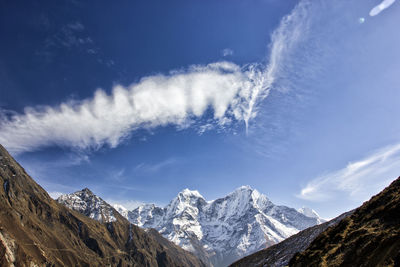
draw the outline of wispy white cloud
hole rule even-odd
[[[225,57],[230,56],[234,54],[234,51],[233,50],[229,48],[226,48],[222,50],[222,55]]]
[[[67,27],[73,30],[78,31],[82,31],[86,28],[78,21],[71,23],[67,25]]]
[[[291,57],[295,47],[303,40],[307,38],[310,19],[310,9],[312,5],[310,1],[301,1],[290,14],[286,16],[281,20],[280,25],[272,34],[270,49],[270,56],[268,65],[265,74],[266,84],[273,84],[275,80],[280,78],[280,76],[285,74],[282,68],[286,67],[284,63]]]
[[[146,163],[142,163],[136,166],[134,170],[136,171],[143,172],[150,172],[152,173],[157,172],[172,165],[179,163],[179,160],[178,160],[174,158],[170,158],[160,162],[152,164]]]
[[[375,16],[382,12],[384,10],[391,6],[395,1],[396,0],[383,0],[380,4],[371,9],[370,13],[368,14],[371,16]]]
[[[12,152],[17,153],[34,150],[42,147],[55,145],[83,149],[96,149],[106,144],[111,147],[115,147],[137,129],[153,129],[160,126],[173,125],[181,129],[191,126],[193,122],[202,118],[209,109],[212,114],[212,124],[223,127],[234,122],[244,122],[247,132],[249,121],[257,115],[257,104],[268,96],[273,84],[283,70],[282,66],[286,58],[290,56],[291,51],[304,36],[307,17],[307,1],[301,1],[292,13],[285,17],[273,35],[270,47],[269,63],[265,66],[258,64],[250,64],[242,67],[230,62],[219,62],[201,66],[197,65],[191,66],[185,71],[172,71],[167,75],[155,75],[142,78],[139,82],[126,87],[119,85],[114,87],[111,94],[106,94],[101,88],[96,91],[93,98],[80,101],[67,101],[57,106],[27,107],[23,114],[8,114],[0,111],[0,143]]]
[[[55,46],[61,46],[69,48],[82,46],[83,45],[88,45],[93,46],[93,41],[85,32],[85,27],[78,21],[76,21],[63,26],[60,31],[50,38],[46,39],[46,47]]]
[[[349,163],[345,168],[323,175],[312,180],[303,188],[298,196],[300,198],[313,201],[326,201],[343,194],[348,197],[358,201],[362,201],[383,189],[392,180],[396,178],[400,175],[400,143],[381,149],[358,161]]]
[[[199,127],[198,134],[201,135],[207,131],[213,129],[214,125],[211,123],[207,123],[205,124],[204,124]]]
[[[291,59],[296,48],[305,40],[307,40],[309,28],[311,7],[312,7],[311,1],[304,0],[298,3],[289,15],[283,17],[277,29],[272,33],[268,63],[262,76],[262,80],[258,81],[260,85],[251,90],[250,95],[248,98],[247,109],[244,110],[245,114],[246,133],[248,130],[248,122],[257,115],[257,104],[259,103],[268,96],[272,87],[277,83],[282,83],[282,85],[276,86],[284,91],[285,80],[290,80],[289,73],[294,69],[290,69],[293,65]]]
[[[107,178],[111,180],[112,181],[116,182],[120,182],[124,180],[126,175],[125,170],[124,168],[120,169],[114,169],[112,167],[107,176]]]
[[[224,62],[219,62],[203,66],[192,66],[185,72],[174,71],[169,75],[157,75],[143,78],[140,82],[127,87],[119,86],[114,87],[111,95],[107,95],[103,90],[97,90],[93,98],[78,102],[66,102],[54,107],[47,106],[43,107],[26,108],[24,114],[14,114],[8,117],[3,114],[0,121],[0,142],[13,152],[20,152],[32,150],[42,146],[51,145],[67,146],[81,149],[94,148],[107,144],[111,147],[115,147],[133,131],[139,128],[151,129],[159,126],[174,125],[184,128],[189,126],[192,119],[200,118],[210,108],[213,112],[213,118],[216,124],[224,125],[229,117],[236,120],[246,120],[246,104],[251,96],[250,92],[260,85],[256,83],[260,78],[261,72],[254,68],[244,69],[232,63]]]

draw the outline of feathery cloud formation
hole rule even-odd
[[[80,101],[68,101],[56,106],[26,107],[23,114],[8,114],[0,111],[0,143],[12,152],[17,153],[32,151],[41,147],[56,145],[82,149],[97,149],[105,144],[111,147],[115,147],[137,129],[149,129],[161,126],[174,125],[180,128],[189,127],[193,121],[200,119],[205,115],[207,110],[211,110],[214,125],[225,127],[233,122],[244,122],[247,130],[249,121],[257,115],[256,107],[259,102],[266,98],[281,70],[281,66],[289,55],[292,48],[302,39],[304,26],[307,16],[307,8],[309,1],[302,1],[295,8],[292,13],[282,19],[281,24],[273,34],[270,49],[269,62],[267,66],[262,66],[258,64],[250,64],[242,67],[230,62],[223,61],[201,66],[197,65],[191,66],[185,71],[172,71],[167,75],[155,75],[142,78],[139,82],[126,87],[119,85],[114,87],[110,95],[99,89],[95,93],[93,98]]]
[[[255,87],[261,73],[254,69],[244,70],[232,63],[224,62],[220,62],[202,66],[191,66],[187,72],[175,72],[169,75],[157,75],[143,78],[140,82],[127,87],[119,86],[114,87],[111,95],[107,95],[103,90],[97,90],[93,98],[78,102],[67,102],[55,107],[47,107],[25,108],[25,114],[14,115],[9,118],[3,117],[0,122],[0,142],[12,151],[17,152],[32,150],[38,147],[49,145],[61,145],[85,149],[90,148],[96,149],[104,144],[115,147],[134,130],[140,128],[151,128],[172,124],[184,127],[189,124],[191,118],[200,117],[205,113],[208,108],[212,108],[214,120],[218,124],[223,125],[232,119],[239,120],[246,120],[246,101],[251,96],[250,92]]]
[[[233,50],[229,48],[226,48],[222,50],[222,55],[225,57],[230,56],[234,54],[234,51]]]

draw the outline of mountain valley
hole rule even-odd
[[[225,266],[240,258],[266,247],[273,245],[307,228],[325,222],[313,210],[306,208],[298,210],[284,206],[275,205],[264,195],[248,186],[242,186],[226,196],[212,201],[206,201],[199,192],[186,189],[182,191],[164,208],[151,204],[142,205],[133,210],[129,211],[119,205],[114,207],[133,224],[146,229],[155,229],[167,239],[198,256],[202,261],[214,266]],[[91,218],[95,218],[100,221],[115,220],[112,214],[114,209],[110,205],[87,189],[73,193],[60,196],[57,201]]]

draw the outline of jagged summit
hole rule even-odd
[[[76,191],[79,192],[83,192],[84,193],[93,195],[93,192],[88,188],[86,187],[84,188],[80,191]]]
[[[114,207],[131,222],[141,227],[156,229],[166,238],[187,250],[194,252],[205,262],[218,266],[224,266],[240,258],[264,247],[272,245],[308,227],[320,223],[319,217],[313,213],[310,217],[292,208],[274,205],[265,195],[248,186],[241,186],[224,197],[207,202],[197,190],[182,189],[166,207],[159,207],[154,204],[143,204],[133,210],[129,211],[120,205]],[[110,215],[114,211],[111,206],[97,196],[89,194],[90,190],[84,190],[60,197],[64,204],[89,216],[101,220],[105,218],[114,218]]]
[[[236,197],[234,196],[246,197],[251,198],[251,200],[257,201],[260,197],[266,200],[268,200],[268,197],[267,199],[266,195],[260,193],[257,189],[253,189],[252,187],[248,185],[244,185],[237,188],[232,192],[227,195],[227,197]]]
[[[166,206],[162,208],[155,205],[144,204],[129,212],[127,218],[134,224],[147,228],[155,228],[165,237],[184,248],[195,253],[203,260],[207,258],[216,266],[226,265],[243,256],[270,245],[277,243],[301,230],[319,223],[319,219],[309,217],[289,207],[275,205],[263,194],[247,185],[239,187],[224,197],[207,202],[197,190],[184,189]]]
[[[193,190],[185,189],[178,193],[178,194],[171,202],[170,204],[173,205],[178,203],[185,202],[183,203],[189,202],[192,204],[194,204],[199,201],[205,201],[204,197],[196,190]]]
[[[190,197],[194,197],[203,198],[203,196],[198,192],[200,191],[195,190],[191,190],[187,188],[186,188],[179,193],[177,194],[180,195]]]
[[[243,186],[239,187],[232,192],[227,195],[226,197],[238,197],[236,196],[245,197],[250,197],[253,193],[253,192],[257,190],[255,190],[250,187],[251,186],[245,185],[247,186]]]
[[[243,195],[248,195],[248,196],[255,192],[259,194],[259,192],[255,189],[248,185],[244,185],[237,188],[226,196]]]
[[[310,208],[306,207],[303,206],[302,208],[298,209],[298,211],[308,217],[315,218],[319,220],[319,223],[322,223],[328,221],[320,217],[318,213],[314,210]]]
[[[116,221],[114,208],[102,199],[94,194],[89,188],[85,188],[80,191],[77,191],[74,193],[62,195],[56,201],[91,218],[97,220],[101,222],[111,222]]]
[[[114,209],[118,211],[118,213],[120,213],[123,217],[127,218],[128,214],[128,209],[127,209],[123,206],[118,204],[114,204],[112,205]]]
[[[241,186],[234,190],[234,192],[239,191],[253,191],[254,189],[249,185],[245,185]]]

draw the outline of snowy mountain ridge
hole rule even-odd
[[[310,208],[306,207],[301,207],[303,208],[298,209],[298,213],[299,212],[303,214],[308,217],[315,218],[317,219],[319,225],[320,224],[326,222],[327,222],[327,220],[320,217],[318,213],[314,210]]]
[[[74,193],[62,195],[57,199],[58,202],[89,217],[98,221],[106,223],[116,221],[114,214],[113,208],[106,202],[102,199],[91,192],[87,187],[82,190]],[[121,206],[122,210],[124,208]]]
[[[196,190],[183,189],[166,207],[159,207],[153,204],[144,204],[130,211],[118,204],[113,207],[86,188],[71,194],[60,196],[57,201],[94,219],[104,222],[111,222],[116,220],[114,212],[118,212],[132,223],[144,228],[153,228],[160,232],[166,238],[185,249],[195,253],[201,260],[211,266],[225,266],[242,257],[264,248],[280,242],[306,228],[318,224],[323,221],[314,210],[303,208],[298,210],[284,206],[275,205],[264,195],[249,186],[242,186],[224,197],[208,201]]]
[[[127,219],[136,225],[146,228],[155,228],[165,237],[182,247],[197,254],[202,258],[209,257],[215,266],[222,266],[258,250],[277,243],[300,231],[323,221],[314,210],[305,208],[300,211],[284,206],[276,206],[264,195],[249,186],[242,186],[226,196],[212,201],[206,201],[198,191],[186,189],[182,191],[164,208],[151,204],[142,205],[128,212]]]

